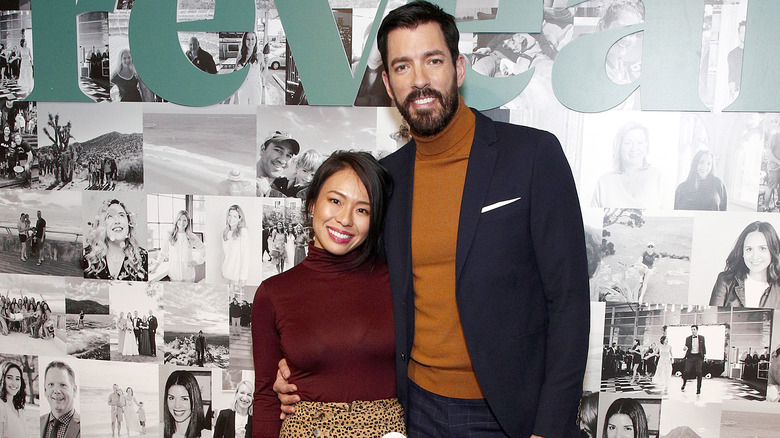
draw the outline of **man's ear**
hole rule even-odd
[[[465,79],[466,63],[466,59],[463,54],[459,54],[457,58],[455,63],[456,73],[457,87],[461,87]]]
[[[390,86],[389,82],[389,78],[387,74],[387,70],[383,68],[382,75],[382,79],[385,86],[386,91],[391,100],[395,103],[395,97],[391,87]]]

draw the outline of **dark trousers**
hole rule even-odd
[[[686,360],[685,369],[683,373],[683,387],[685,387],[688,379],[691,378],[691,372],[695,372],[697,380],[697,391],[701,391],[702,379],[702,373],[703,359],[701,354],[687,354]]]
[[[420,387],[410,380],[409,405],[406,414],[408,419],[407,438],[456,438],[460,437],[495,438],[509,438],[504,432],[484,399],[460,399],[446,397],[432,393]]]

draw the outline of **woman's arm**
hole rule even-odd
[[[727,306],[726,300],[728,296],[731,282],[726,279],[727,275],[726,271],[719,273],[711,294],[709,305],[712,306]]]
[[[279,334],[276,324],[277,317],[275,308],[270,296],[271,292],[265,288],[265,284],[261,284],[257,290],[252,307],[252,335],[253,355],[255,374],[255,386],[256,390],[254,398],[252,423],[253,435],[262,437],[271,436],[278,436],[281,425],[279,418],[280,403],[273,389],[278,363],[283,356]]]
[[[229,434],[231,435],[226,435],[227,429],[226,431],[227,416],[231,414],[231,410],[221,410],[218,415],[214,430],[213,438],[234,438],[235,433]]]
[[[199,265],[205,262],[206,251],[204,250],[206,249],[204,244],[199,237],[192,233],[189,237],[189,242],[191,246],[192,252],[192,258],[191,262],[194,266]]]

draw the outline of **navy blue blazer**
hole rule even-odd
[[[545,437],[579,437],[576,418],[587,356],[589,333],[589,285],[583,226],[579,202],[570,168],[558,140],[550,133],[527,127],[493,121],[476,111],[476,131],[469,158],[459,219],[456,252],[456,298],[467,346],[476,376],[487,402],[508,436],[527,438],[533,433]],[[411,257],[411,210],[416,146],[413,141],[381,161],[392,175],[394,184],[385,225],[384,242],[394,302],[398,396],[402,404],[408,406],[407,365],[414,337],[414,297]]]

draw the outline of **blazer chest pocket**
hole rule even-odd
[[[527,210],[527,205],[525,199],[521,197],[518,197],[489,203],[482,208],[481,213],[481,221],[492,222],[517,215]]]

